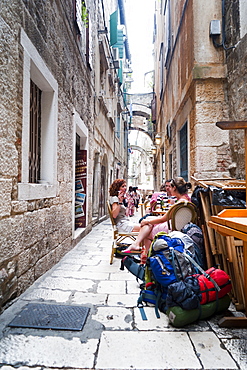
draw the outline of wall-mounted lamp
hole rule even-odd
[[[154,145],[151,147],[151,151],[153,155],[155,155],[157,151],[157,149],[155,145]]]
[[[160,134],[156,134],[155,139],[155,143],[156,145],[160,145],[161,144],[161,140],[162,138]]]

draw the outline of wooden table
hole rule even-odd
[[[243,240],[243,261],[244,269],[243,267],[244,281],[244,287],[245,309],[246,314],[247,312],[247,209],[225,209],[216,216],[212,216],[208,224],[212,228],[222,235],[227,236],[232,236],[241,240]],[[218,325],[230,327],[234,326],[243,327],[247,327],[247,317],[224,317]]]

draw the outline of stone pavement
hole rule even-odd
[[[23,370],[30,368],[37,370],[52,368],[89,369],[155,369],[159,370],[172,369],[247,369],[247,329],[227,329],[219,328],[217,324],[219,317],[214,317],[208,321],[201,321],[196,324],[188,326],[182,329],[176,329],[169,325],[166,315],[162,313],[160,319],[156,318],[153,307],[144,308],[149,320],[143,321],[136,305],[139,292],[139,287],[134,277],[129,272],[120,270],[120,260],[115,258],[113,264],[109,264],[111,245],[111,222],[107,220],[93,228],[91,232],[53,268],[39,279],[0,316],[0,364],[1,370],[9,370],[16,368]],[[91,307],[85,326],[79,331],[34,329],[9,327],[8,325],[24,306],[31,302],[70,305],[77,305]]]

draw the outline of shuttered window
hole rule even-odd
[[[186,122],[180,131],[180,174],[187,182],[188,180],[188,147],[187,128],[187,122]]]
[[[117,43],[113,46],[116,47],[117,47],[119,51],[119,58],[122,59],[123,59],[124,55],[123,53],[124,47],[123,34],[123,30],[117,30]]]
[[[118,20],[118,11],[116,10],[115,12],[110,15],[110,42],[111,46],[116,44],[118,40],[118,34],[117,30]]]

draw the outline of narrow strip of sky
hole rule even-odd
[[[154,66],[153,59],[153,39],[154,17],[155,0],[125,0],[125,12],[128,36],[129,43],[132,62],[133,76],[134,81],[131,88],[130,93],[144,93],[152,91],[152,89],[147,82],[151,78],[148,78],[144,81],[145,74],[153,70]]]

